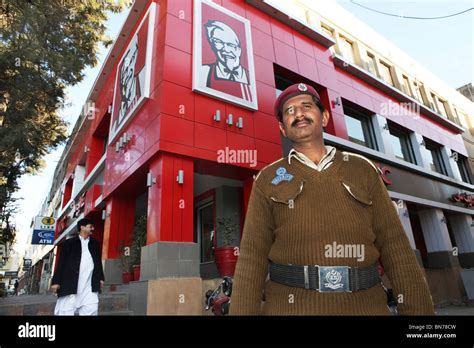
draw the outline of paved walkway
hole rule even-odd
[[[5,306],[19,305],[38,304],[54,303],[56,300],[56,296],[51,293],[40,295],[30,295],[10,296],[6,298],[0,298],[0,307]],[[456,306],[448,306],[436,309],[436,315],[448,315],[461,316],[474,315],[474,306],[469,306],[463,305]]]

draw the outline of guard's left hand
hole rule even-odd
[[[100,289],[102,290],[103,289],[104,281],[102,280],[100,280]]]

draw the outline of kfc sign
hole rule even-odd
[[[254,110],[258,109],[256,87],[250,27],[250,21],[208,0],[194,0],[194,37],[193,60],[193,90],[237,104]]]
[[[152,3],[150,7],[136,31],[133,34],[130,42],[124,52],[118,64],[114,88],[114,95],[112,107],[112,118],[110,134],[110,144],[114,141],[121,130],[129,123],[136,112],[146,98],[149,98],[150,90],[150,80],[153,43],[154,24],[156,9],[156,4]]]
[[[451,201],[455,202],[459,202],[464,203],[466,207],[470,207],[469,208],[474,206],[474,196],[473,194],[463,193],[456,193],[458,194],[453,194],[450,199]]]

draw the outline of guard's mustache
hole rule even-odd
[[[309,123],[310,124],[314,123],[313,122],[313,120],[309,118],[305,117],[301,118],[303,119],[296,119],[292,122],[291,126],[294,127],[300,122],[304,122],[305,121]]]

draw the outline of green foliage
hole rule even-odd
[[[217,233],[221,234],[222,240],[222,246],[235,246],[235,245],[239,231],[239,226],[231,218],[227,217],[223,218],[217,218]]]
[[[122,240],[119,244],[119,250],[122,268],[123,273],[124,272],[131,272],[132,270],[131,246],[125,246]]]
[[[141,248],[146,245],[147,231],[147,215],[143,215],[136,218],[133,233],[133,238],[131,246],[131,253],[132,265],[140,265],[141,259]]]
[[[68,85],[75,85],[83,79],[84,68],[98,65],[97,55],[99,44],[109,45],[112,40],[105,35],[106,29],[107,11],[119,12],[132,1],[102,0],[31,0],[27,1],[3,0],[0,3],[0,191],[0,213],[11,199],[11,194],[18,189],[17,180],[22,174],[38,172],[43,167],[42,157],[57,147],[67,139],[67,123],[59,116],[58,112],[64,103],[65,89]]]

